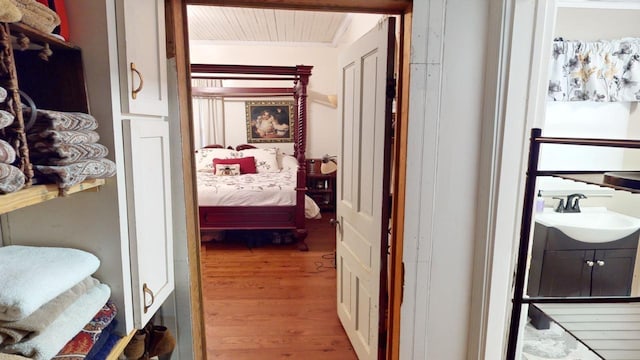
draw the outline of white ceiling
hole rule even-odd
[[[191,41],[205,41],[215,43],[238,43],[242,42],[269,43],[275,42],[289,45],[294,44],[306,44],[334,46],[351,21],[351,15],[344,13],[300,11],[284,10],[236,8],[194,5],[187,6],[189,37]]]

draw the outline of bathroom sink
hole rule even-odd
[[[603,207],[586,207],[579,213],[559,213],[547,208],[544,212],[535,214],[535,221],[545,226],[556,228],[566,235],[576,240],[591,243],[599,243],[612,241],[620,239],[631,234],[640,228],[640,219],[611,211]]]

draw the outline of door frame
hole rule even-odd
[[[389,295],[388,307],[387,336],[385,354],[387,359],[399,359],[400,345],[400,307],[402,300],[403,278],[403,244],[406,172],[409,84],[412,0],[353,0],[349,2],[334,0],[165,0],[167,5],[166,18],[168,33],[168,55],[176,58],[180,119],[181,127],[183,179],[185,186],[185,198],[187,229],[187,248],[189,260],[191,313],[192,319],[193,350],[195,358],[206,359],[206,351],[200,259],[196,188],[194,172],[194,161],[191,155],[193,147],[193,134],[191,94],[189,83],[190,76],[186,4],[207,5],[328,11],[374,13],[400,15],[398,47],[397,105],[398,113],[395,128],[395,137],[393,147],[394,156],[393,169],[396,175],[392,183],[394,198],[391,213],[391,222],[394,226],[391,234],[388,282],[387,286]]]

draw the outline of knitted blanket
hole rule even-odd
[[[14,166],[8,164],[0,163],[0,194],[11,193],[20,190],[24,185],[26,181],[26,177],[22,171],[18,168]]]

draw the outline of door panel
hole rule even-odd
[[[339,221],[336,250],[338,279],[338,315],[359,359],[379,359],[379,342],[387,340],[378,336],[385,327],[381,322],[380,312],[385,310],[386,249],[387,245],[388,209],[386,202],[389,195],[391,105],[394,96],[387,97],[387,83],[393,80],[393,67],[395,18],[388,18],[362,37],[340,55],[340,73],[339,112],[341,116],[338,134],[340,141],[337,201],[336,215]]]
[[[169,134],[167,121],[160,119],[136,119],[123,121],[123,132],[125,140],[126,172],[132,278],[132,291],[134,298],[134,327],[141,328],[147,323],[174,289],[173,254],[173,241],[170,170],[169,157]]]

